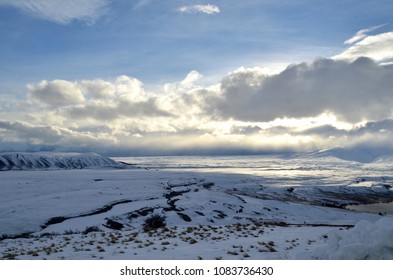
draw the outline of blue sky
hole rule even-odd
[[[317,64],[317,59],[332,59],[349,83],[353,83],[354,59],[364,56],[370,57],[375,65],[364,62],[356,64],[379,76],[370,78],[377,85],[390,86],[379,78],[386,75],[392,58],[393,2],[389,0],[342,0],[338,1],[308,0],[243,0],[189,1],[127,0],[88,0],[70,1],[48,0],[0,0],[0,125],[0,141],[10,148],[14,142],[21,145],[90,146],[90,139],[97,139],[97,147],[106,141],[121,149],[146,149],[160,145],[159,137],[175,137],[181,144],[169,150],[187,149],[196,144],[189,139],[202,137],[208,148],[223,145],[236,148],[242,140],[239,131],[254,131],[248,136],[250,150],[269,149],[273,146],[255,139],[268,138],[274,143],[280,137],[289,149],[307,142],[306,148],[311,149],[337,144],[322,142],[314,135],[303,135],[301,140],[289,124],[298,121],[297,129],[308,122],[337,129],[348,134],[366,123],[390,120],[390,114],[376,117],[372,112],[351,116],[331,101],[313,95],[312,101],[326,106],[311,104],[313,114],[304,113],[305,108],[299,105],[282,108],[279,114],[268,113],[264,114],[243,113],[249,110],[257,111],[267,102],[259,97],[284,94],[280,98],[284,103],[287,97],[279,88],[268,86],[289,73],[283,70],[290,64],[295,65],[292,70],[300,75],[310,72],[303,79],[314,79],[306,91],[301,84],[294,92],[307,92],[311,86],[327,92],[323,81],[309,71],[317,69],[322,73],[332,66],[326,62]],[[51,136],[65,134],[75,140],[62,142],[55,137],[44,138],[21,133],[27,126],[32,134],[43,129]],[[123,145],[127,136],[146,139],[143,145]],[[250,100],[242,104],[231,90],[245,93]],[[66,120],[76,109],[84,119]],[[178,116],[171,111],[180,106],[191,107],[195,109],[179,109]],[[138,113],[131,115],[123,112],[136,108]],[[108,114],[112,117],[102,122],[99,116]],[[341,89],[346,89],[346,84],[340,81]],[[252,108],[253,101],[257,102],[258,108]],[[275,132],[278,127],[285,129],[279,133]],[[278,107],[278,101],[268,100]],[[183,118],[188,125],[178,123]],[[100,100],[104,96],[112,102]],[[243,112],[238,112],[235,108],[242,108]],[[127,94],[127,103],[122,99]],[[374,94],[375,87],[368,94]]]
[[[45,19],[36,13],[26,11],[5,4],[12,1],[0,1],[6,3],[0,6],[1,66],[0,74],[2,90],[12,90],[15,85],[21,90],[27,82],[34,82],[44,79],[84,79],[113,77],[124,74],[132,76],[149,83],[166,80],[176,80],[193,70],[212,75],[222,75],[241,66],[249,67],[269,65],[271,63],[291,63],[319,57],[329,57],[343,47],[343,42],[359,30],[367,27],[386,24],[380,31],[389,29],[393,8],[393,1],[307,1],[301,0],[273,1],[255,0],[237,1],[231,0],[209,1],[136,1],[115,0],[111,1],[101,1],[105,7],[103,12],[92,21],[77,18],[71,19],[67,22],[59,22],[54,12]],[[210,4],[219,7],[219,13],[209,14],[200,12],[190,13],[182,13],[177,10],[185,5]]]

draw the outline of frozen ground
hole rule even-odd
[[[393,160],[388,157],[380,158],[370,163],[361,163],[341,160],[333,157],[320,157],[308,156],[289,158],[251,156],[247,157],[172,157],[150,158],[115,158],[114,160],[130,164],[114,168],[99,168],[56,170],[52,168],[17,171],[13,170],[0,172],[0,258],[7,259],[203,259],[367,259],[393,259],[393,222],[390,204],[393,199],[392,182]],[[145,232],[142,227],[146,219],[156,214],[165,217],[166,227],[155,231]],[[377,214],[345,210],[353,205],[362,205],[371,203],[384,203],[385,208]],[[366,211],[367,207],[358,210]]]

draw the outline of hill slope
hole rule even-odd
[[[78,169],[87,168],[110,167],[117,167],[121,166],[119,163],[109,158],[92,153],[0,153],[0,171],[11,170],[26,170],[49,169]]]

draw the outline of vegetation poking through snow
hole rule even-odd
[[[166,224],[165,220],[166,220],[165,216],[162,216],[158,214],[156,214],[151,216],[146,219],[143,225],[143,229],[146,233],[147,232],[154,230],[158,230],[156,229],[162,228],[166,226]]]

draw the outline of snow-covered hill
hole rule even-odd
[[[117,167],[121,166],[119,163],[109,158],[92,153],[16,153],[0,153],[0,171],[11,170],[25,170],[48,169],[78,169],[87,168],[110,167]]]
[[[377,148],[335,148],[325,149],[309,153],[308,156],[315,158],[320,158],[333,157],[348,161],[354,161],[364,163],[369,163],[374,161],[381,157],[386,157],[386,155],[393,155],[393,150],[385,148],[381,148],[375,147]],[[393,156],[389,156],[392,160]]]

